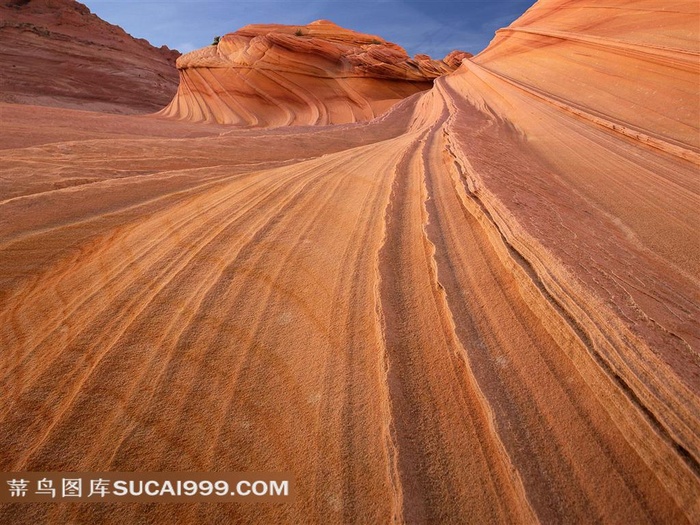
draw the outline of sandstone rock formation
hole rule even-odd
[[[697,84],[700,52],[697,12],[688,1],[669,0],[664,2],[631,0],[623,2],[570,2],[546,0],[538,2],[522,17],[510,26],[499,31],[491,45],[472,62],[475,75],[486,70],[489,78],[524,88],[555,104],[557,108],[651,146],[682,156],[694,156],[700,147],[698,128],[700,101]]]
[[[375,36],[344,29],[329,21],[319,20],[306,26],[250,25],[225,36],[216,44],[184,55],[176,61],[181,78],[177,96],[160,114],[181,119],[260,127],[313,124],[334,124],[368,120],[383,113],[396,102],[412,94],[429,89],[434,79],[455,69],[461,60],[472,55],[457,51],[450,54],[445,61],[433,60],[426,55],[418,55],[412,60],[401,47]]]
[[[157,111],[167,104],[177,88],[177,74],[174,63],[179,53],[166,47],[154,48],[145,40],[133,38],[118,27],[101,20],[84,5],[72,0],[0,0],[0,101],[86,109],[123,113],[141,113]]]
[[[287,471],[296,475],[296,502],[278,505],[175,505],[15,504],[0,506],[0,522],[41,523],[577,523],[700,523],[700,270],[697,111],[699,6],[694,0],[541,0],[510,28],[500,32],[486,51],[371,121],[336,125],[248,129],[154,117],[115,116],[60,109],[0,104],[0,383],[0,469],[4,471]]]

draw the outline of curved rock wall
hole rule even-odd
[[[687,108],[700,76],[690,63],[698,37],[696,1],[540,1],[483,53],[371,121],[333,126],[249,129],[148,117],[129,117],[1,104],[4,175],[0,180],[0,446],[0,467],[6,472],[256,471],[291,472],[296,476],[297,499],[284,505],[0,505],[0,522],[208,523],[700,523],[700,264],[697,142]],[[264,125],[328,120],[346,104],[345,118],[357,118],[339,81],[346,66],[353,81],[398,82],[381,77],[403,70],[389,58],[391,46],[339,52],[345,34],[322,23],[330,32],[318,41],[282,31],[270,46],[270,27],[249,28],[213,47],[182,58],[198,92],[178,99],[202,118],[236,114],[222,96],[202,95],[218,78],[256,81],[233,98]],[[281,96],[293,75],[324,90],[316,115],[295,93]],[[288,41],[312,45],[313,52],[284,51]],[[350,58],[373,70],[364,77]],[[381,49],[383,60],[366,58]]]

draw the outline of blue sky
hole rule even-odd
[[[441,58],[454,48],[476,53],[486,46],[492,38],[495,30],[509,24],[533,4],[535,0],[383,0],[361,1],[313,0],[300,1],[274,0],[239,1],[207,0],[81,0],[91,11],[107,21],[120,26],[135,37],[145,38],[156,46],[165,45],[187,52],[210,44],[214,36],[232,32],[249,23],[277,23],[300,25],[319,19],[328,19],[349,29],[381,36],[406,48],[409,54],[426,53],[435,58]]]

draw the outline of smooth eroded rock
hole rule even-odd
[[[345,29],[329,21],[319,20],[306,26],[264,25],[250,25],[222,37],[218,43],[189,53],[179,58],[177,63],[181,78],[178,94],[161,114],[186,120],[263,127],[286,125],[332,124],[369,120],[383,113],[398,101],[412,94],[429,89],[434,79],[454,70],[468,53],[452,52],[444,62],[421,54],[411,59],[402,47],[377,37]]]

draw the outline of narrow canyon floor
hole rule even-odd
[[[438,79],[433,90],[409,97],[381,117],[365,123],[258,130],[179,122],[155,116],[120,116],[54,108],[0,104],[0,385],[0,467],[5,471],[289,471],[295,475],[297,496],[293,504],[76,505],[13,504],[0,508],[0,521],[24,523],[532,523],[687,523],[700,516],[698,306],[697,297],[697,187],[692,161],[583,120],[514,87],[511,102],[542,117],[518,128],[470,92],[466,71]]]

